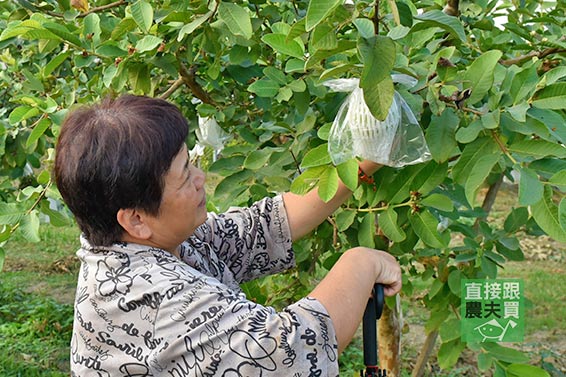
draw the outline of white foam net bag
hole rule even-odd
[[[395,167],[400,167],[427,161],[432,158],[419,124],[411,110],[400,94],[395,91],[393,101],[387,117],[384,121],[380,121],[372,115],[364,100],[363,92],[359,85],[359,79],[339,79],[327,81],[323,84],[334,91],[351,92],[338,111],[329,134],[329,153],[334,164],[338,165],[354,157],[358,157],[370,160],[380,164]],[[400,76],[395,76],[394,81],[407,80]]]

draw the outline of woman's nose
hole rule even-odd
[[[204,186],[206,180],[206,176],[204,172],[200,169],[195,167],[195,173],[194,171],[195,176],[194,180],[194,184],[197,189],[202,189]]]

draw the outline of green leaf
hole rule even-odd
[[[462,275],[460,271],[461,270],[455,269],[450,272],[450,273],[447,280],[448,285],[451,291],[455,296],[460,297],[461,293],[461,283]],[[445,339],[443,338],[444,341],[450,340],[452,339]]]
[[[71,55],[71,51],[66,51],[61,53],[52,59],[43,67],[43,71],[42,75],[43,77],[47,77]]]
[[[57,211],[50,208],[48,201],[42,201],[40,208],[41,212],[49,217],[49,222],[54,226],[69,226],[71,223],[70,219],[65,216],[62,211]]]
[[[264,77],[259,80],[253,83],[248,87],[248,91],[256,94],[260,97],[265,97],[272,98],[276,96],[279,90],[280,86],[275,82],[268,78]]]
[[[339,181],[338,174],[334,166],[327,166],[323,173],[321,174],[318,187],[318,193],[320,198],[325,202],[330,201],[335,195],[338,189]]]
[[[348,229],[353,223],[356,217],[356,211],[347,210],[343,210],[343,211],[337,213],[336,218],[336,223],[338,231],[342,232]]]
[[[39,139],[51,125],[52,123],[49,119],[45,118],[43,118],[36,124],[29,136],[26,142],[26,148],[28,148],[39,140]]]
[[[561,223],[558,208],[552,199],[552,189],[546,185],[544,192],[543,198],[537,203],[531,206],[531,212],[533,217],[542,230],[551,237],[560,242],[566,242],[566,230]]]
[[[448,239],[438,232],[438,220],[426,209],[415,213],[409,216],[409,220],[415,232],[424,243],[428,246],[441,249],[447,247],[448,243]]]
[[[130,17],[126,17],[120,21],[112,31],[111,35],[111,39],[115,41],[119,40],[128,32],[132,31],[136,28],[137,22],[137,21]]]
[[[100,23],[100,17],[95,13],[90,13],[85,17],[83,22],[84,32],[84,36],[91,36],[92,41],[97,45],[100,41],[101,30]]]
[[[39,110],[35,107],[25,105],[23,106],[19,106],[14,109],[10,114],[8,119],[9,119],[10,124],[14,125],[25,120],[35,116],[39,114]]]
[[[398,224],[398,217],[397,213],[393,208],[389,207],[388,209],[380,214],[378,219],[378,223],[381,229],[385,235],[388,239],[394,242],[403,242],[406,238],[406,234]]]
[[[489,112],[485,114],[481,117],[482,126],[486,129],[495,129],[499,127],[500,121],[500,114],[499,110],[497,110],[493,112]]]
[[[273,151],[269,149],[265,148],[266,149],[262,149],[250,152],[244,161],[244,168],[252,170],[257,170],[261,168],[266,165],[272,155]]]
[[[538,82],[539,78],[537,72],[537,67],[534,63],[527,68],[516,74],[513,79],[511,86],[510,94],[513,101],[513,105],[517,105],[528,98],[530,98],[536,89]]]
[[[549,156],[553,156],[561,158],[566,158],[566,148],[560,144],[554,143],[544,140],[522,140],[512,144],[508,147],[509,151],[533,157],[538,159],[543,158]]]
[[[504,224],[504,228],[507,233],[514,233],[527,223],[529,217],[529,213],[527,208],[523,207],[513,209],[509,214],[505,220]]]
[[[311,36],[311,42],[310,47],[314,50],[330,50],[335,49],[338,45],[338,41],[336,37],[335,31],[332,26],[326,23],[321,23],[312,31]]]
[[[440,116],[434,115],[432,116],[430,124],[426,131],[426,141],[434,160],[441,163],[448,160],[451,156],[457,144],[455,138],[455,132],[460,120],[453,110],[448,107]]]
[[[472,91],[468,101],[473,104],[481,100],[489,91],[493,85],[495,68],[502,55],[502,52],[498,50],[491,50],[478,57],[468,68],[464,76],[464,86],[467,88],[471,88]]]
[[[73,44],[78,47],[82,47],[82,43],[80,39],[75,35],[68,30],[64,25],[52,22],[47,22],[43,24],[43,27],[52,33],[56,35],[65,41],[69,42]]]
[[[5,258],[5,252],[3,248],[1,246],[0,249],[0,272],[2,272]]]
[[[544,187],[537,174],[531,169],[519,167],[517,170],[520,172],[520,178],[518,192],[518,199],[519,205],[528,206],[537,203],[543,196]]]
[[[432,207],[438,209],[442,211],[449,212],[453,211],[454,207],[453,202],[451,199],[444,195],[436,193],[434,193],[422,199],[420,202],[421,205],[427,207]]]
[[[131,5],[131,10],[132,16],[135,22],[142,31],[146,33],[148,32],[153,22],[153,14],[154,14],[152,6],[147,2],[143,0],[139,0]]]
[[[455,340],[442,344],[439,349],[438,354],[438,362],[439,366],[443,369],[449,369],[455,365],[464,348],[465,348],[465,343],[462,343],[459,339],[455,339]]]
[[[330,156],[328,152],[328,144],[324,143],[314,148],[307,152],[303,159],[301,163],[301,168],[306,168],[330,164],[331,160]]]
[[[358,233],[358,241],[359,245],[364,247],[375,248],[375,243],[374,239],[375,231],[375,214],[371,213],[367,213],[363,216]]]
[[[127,55],[127,51],[126,51],[121,48],[114,42],[106,42],[106,43],[99,45],[96,49],[96,53],[110,58],[113,58]]]
[[[439,329],[439,334],[444,344],[445,343],[460,338],[461,334],[461,320],[454,318],[449,320],[445,321]],[[458,284],[460,281],[458,279]],[[458,289],[460,288],[458,285]]]
[[[566,109],[566,83],[560,82],[555,84],[547,86],[535,94],[535,100],[533,100],[532,105],[535,107],[543,109],[550,109],[559,110]]]
[[[253,32],[250,17],[247,11],[237,4],[226,2],[220,2],[218,9],[218,13],[219,19],[225,23],[232,34],[244,37],[246,39],[250,39]]]
[[[145,64],[140,63],[136,63],[128,66],[128,76],[129,82],[131,86],[136,92],[144,94],[148,94],[151,90],[151,82],[150,77],[149,66]]]
[[[477,191],[481,186],[499,160],[500,154],[493,154],[485,155],[479,158],[469,172],[465,185],[465,192],[466,198],[471,206],[475,206]]]
[[[143,52],[153,50],[163,42],[162,38],[151,35],[147,35],[141,39],[137,42],[135,47],[138,53],[139,52]]]
[[[205,14],[201,16],[196,18],[192,21],[189,23],[184,25],[179,32],[178,36],[177,37],[177,41],[180,42],[186,35],[190,34],[209,19],[214,13],[213,11],[210,11]]]
[[[328,16],[340,2],[339,0],[311,0],[309,3],[306,16],[306,25],[305,27],[307,32],[311,31],[314,28]]]
[[[390,38],[382,36],[375,36],[369,39],[362,38],[358,40],[358,49],[363,61],[364,65],[360,82],[360,87],[365,89],[378,84],[384,79],[389,78],[395,61],[395,43]]]
[[[358,186],[358,172],[359,166],[356,159],[351,159],[337,166],[337,171],[340,179],[351,191],[355,191]]]
[[[413,33],[432,27],[439,27],[443,29],[459,40],[463,43],[467,42],[466,34],[460,20],[456,17],[450,16],[439,10],[432,10],[420,15],[415,15],[414,18],[421,21],[414,25],[411,31]]]
[[[463,185],[467,179],[470,171],[480,158],[484,156],[498,151],[498,145],[489,137],[485,137],[476,140],[465,147],[460,158],[459,159],[452,169],[452,174],[455,180],[458,184]]]
[[[376,35],[374,25],[372,21],[366,18],[358,18],[353,21],[353,22],[357,29],[359,34],[362,38],[369,39]]]
[[[548,181],[549,184],[559,187],[561,191],[565,191],[566,189],[566,171],[562,170],[563,171],[559,171],[552,176]]]
[[[291,192],[301,195],[303,195],[315,187],[324,171],[326,170],[327,166],[319,166],[307,169],[297,177],[293,181],[291,185]]]
[[[493,358],[487,354],[485,353],[479,353],[477,356],[478,361],[477,359],[478,369],[483,372],[484,372],[488,370],[492,367],[493,362]]]
[[[19,230],[22,234],[25,239],[30,242],[40,242],[39,231],[39,217],[37,212],[35,210],[23,217],[20,223]]]
[[[498,360],[510,363],[518,363],[527,362],[529,359],[527,355],[520,351],[510,348],[502,346],[496,343],[484,342],[481,347],[486,351],[487,351],[489,355]]]
[[[262,36],[261,40],[267,44],[276,51],[283,54],[298,58],[303,58],[304,52],[304,46],[298,43],[296,39],[291,40],[287,41],[285,34],[267,34]]]
[[[394,92],[394,88],[392,80],[390,77],[386,77],[385,79],[374,85],[370,85],[362,87],[365,101],[370,111],[375,118],[382,121],[387,118],[393,100]]]
[[[550,374],[545,370],[541,368],[532,365],[524,364],[515,364],[517,363],[509,365],[506,369],[507,377],[550,377]]]
[[[13,203],[0,203],[0,225],[12,225],[17,223],[21,221],[26,212],[24,209],[20,208],[17,204]]]

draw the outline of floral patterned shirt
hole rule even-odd
[[[71,369],[74,376],[338,376],[336,336],[330,318],[322,305],[313,298],[304,298],[279,312],[248,300],[240,290],[239,283],[287,269],[294,264],[290,232],[282,198],[278,196],[272,199],[267,198],[247,208],[234,208],[221,215],[209,213],[208,218],[181,247],[181,260],[163,250],[135,244],[121,243],[106,247],[94,247],[81,237],[82,247],[77,253],[82,263],[78,278],[73,333],[71,343]]]

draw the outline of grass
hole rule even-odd
[[[75,227],[59,228],[42,224],[40,231],[41,243],[29,243],[16,234],[5,246],[6,256],[4,271],[0,273],[0,365],[0,376],[63,376],[69,373],[69,345],[72,322],[72,307],[78,267],[75,252],[78,247],[78,231]],[[566,283],[566,266],[551,260],[507,263],[500,273],[500,277],[521,278],[525,283],[525,293],[530,303],[526,320],[526,341],[522,349],[530,353],[538,364],[545,364],[548,371],[556,371],[556,376],[563,376],[558,369],[566,367],[566,341],[562,340],[566,332],[555,330],[563,328],[563,321],[566,316]],[[403,312],[408,331],[403,337],[403,368],[402,377],[410,375],[410,367],[414,361],[424,337],[422,327],[427,318],[417,299],[403,299]],[[341,376],[357,376],[363,367],[362,341],[358,335],[340,358]],[[470,368],[475,361],[474,355],[463,355],[464,363],[459,363],[451,371],[440,371],[430,359],[431,367],[427,375],[444,377],[474,375],[474,369]]]

